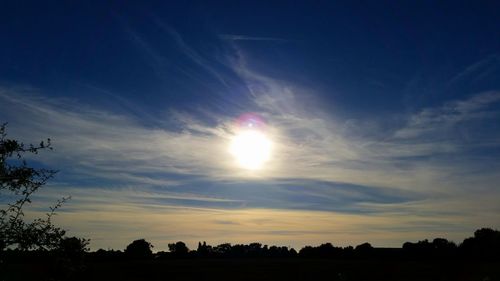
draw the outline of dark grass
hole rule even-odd
[[[290,280],[416,280],[420,281],[431,280],[472,280],[485,281],[500,280],[500,262],[432,261],[402,261],[352,260],[348,261],[327,259],[304,259],[300,258],[252,259],[239,258],[241,259],[180,259],[149,261],[132,261],[87,263],[85,269],[71,276],[53,271],[50,265],[38,264],[17,264],[6,267],[1,280],[49,280],[49,275],[58,276],[62,280],[164,280]]]

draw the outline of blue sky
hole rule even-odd
[[[0,121],[9,123],[10,136],[31,142],[50,137],[56,150],[32,158],[34,164],[59,169],[59,175],[39,194],[30,214],[36,217],[61,195],[73,195],[56,219],[73,234],[92,238],[92,248],[124,248],[132,239],[147,238],[161,250],[171,241],[182,240],[193,246],[197,241],[242,243],[256,241],[297,247],[329,241],[340,246],[368,241],[377,246],[398,246],[405,241],[443,236],[459,241],[484,225],[499,228],[500,172],[500,37],[499,4],[493,1],[411,1],[365,2],[289,1],[145,2],[37,2],[21,1],[1,4],[0,19]],[[228,151],[238,116],[251,112],[262,117],[273,145],[272,157],[261,170],[249,172],[238,167]]]

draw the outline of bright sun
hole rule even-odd
[[[234,136],[231,143],[230,152],[236,159],[241,167],[250,170],[256,170],[262,168],[264,163],[269,160],[271,153],[271,141],[261,132],[254,130],[244,130]]]

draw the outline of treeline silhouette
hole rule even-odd
[[[131,242],[124,251],[108,250],[101,249],[95,252],[87,253],[87,257],[92,260],[140,259],[215,258],[318,258],[345,259],[406,259],[410,260],[455,259],[500,260],[500,231],[489,228],[482,228],[475,231],[473,237],[466,238],[462,243],[458,244],[443,238],[437,238],[431,241],[427,240],[404,243],[401,248],[377,248],[368,243],[364,243],[357,246],[337,247],[328,242],[317,246],[306,246],[298,251],[285,246],[270,246],[259,243],[237,244],[224,243],[216,246],[209,245],[205,242],[199,242],[196,249],[190,250],[182,240],[168,245],[168,251],[160,251],[156,253],[152,252],[153,245],[145,240],[141,239]]]
[[[298,251],[285,246],[270,246],[259,243],[237,244],[224,243],[216,246],[209,245],[205,242],[199,242],[196,249],[190,250],[182,240],[168,245],[168,251],[160,251],[153,254],[153,245],[144,239],[136,240],[129,244],[124,251],[118,250],[106,250],[102,249],[92,252],[86,252],[77,239],[70,240],[57,254],[63,253],[72,259],[92,261],[96,262],[103,261],[117,261],[135,259],[143,260],[160,259],[225,258],[314,258],[337,259],[401,259],[405,260],[462,259],[485,260],[500,261],[500,231],[489,228],[482,228],[475,231],[473,237],[467,238],[458,245],[453,242],[443,238],[404,243],[401,248],[377,248],[368,243],[364,243],[357,246],[337,247],[328,242],[317,246],[306,246]],[[11,260],[24,261],[41,257],[49,257],[53,253],[45,251],[32,251],[6,250],[3,254]]]

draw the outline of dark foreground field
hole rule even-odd
[[[500,262],[458,262],[434,261],[430,262],[414,261],[347,261],[324,259],[279,258],[279,259],[182,259],[151,261],[133,261],[88,263],[83,271],[70,277],[58,276],[62,280],[151,280],[295,280],[416,280],[420,281],[431,280],[500,280]],[[5,268],[0,280],[4,281],[17,280],[49,280],[49,274],[58,275],[50,270],[50,266],[39,264],[24,265],[18,264]]]

